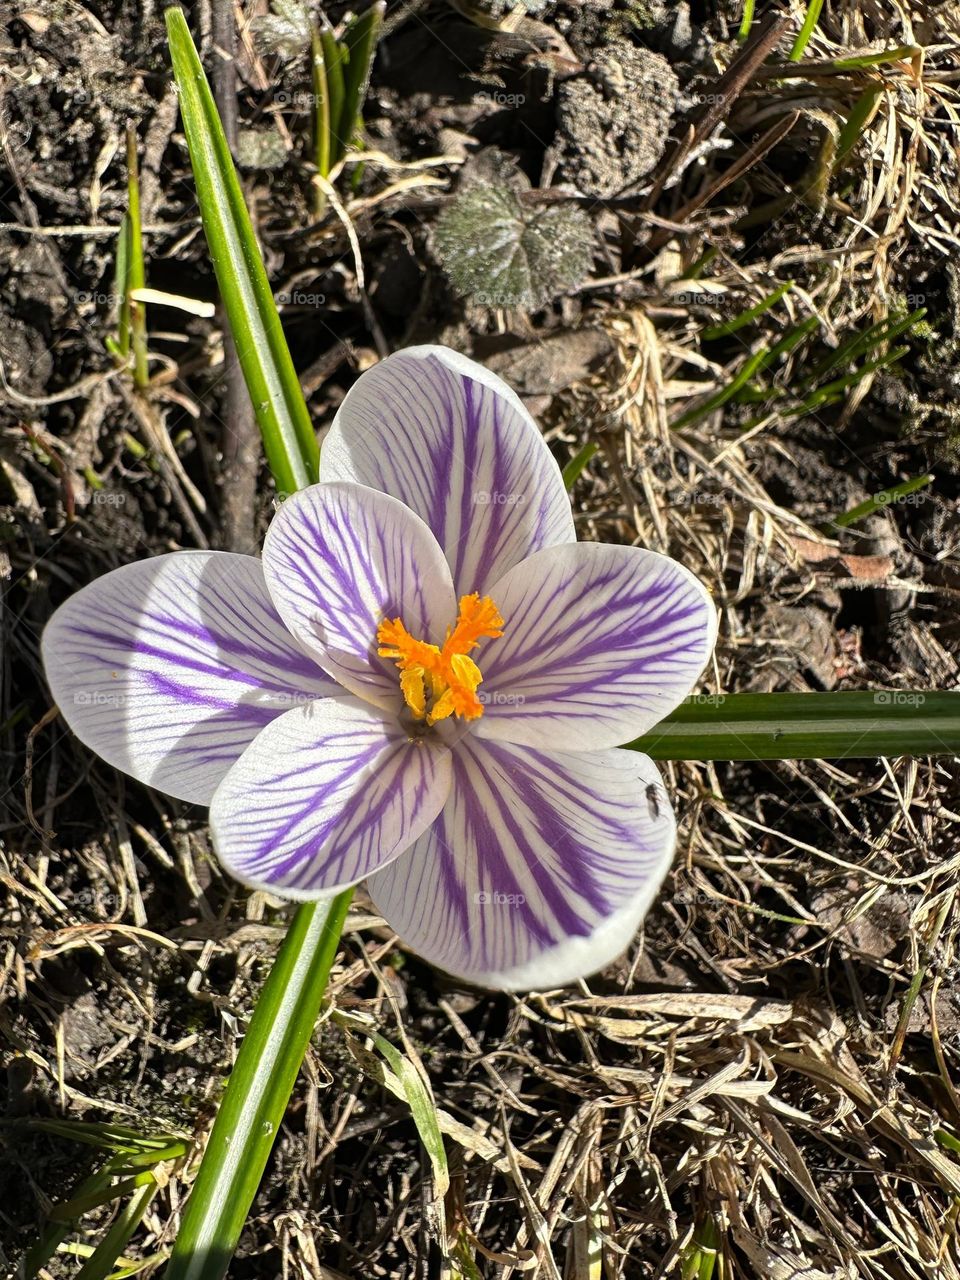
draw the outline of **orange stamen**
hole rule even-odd
[[[395,661],[400,672],[400,687],[406,704],[418,719],[425,719],[429,726],[452,715],[474,720],[483,714],[483,705],[475,693],[483,677],[476,663],[469,655],[483,638],[497,638],[502,635],[503,620],[491,598],[474,594],[461,597],[457,620],[448,633],[442,647],[417,639],[409,633],[400,618],[382,620],[377,631],[378,655]]]

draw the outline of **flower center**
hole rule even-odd
[[[461,596],[456,624],[449,629],[442,648],[411,636],[400,618],[383,620],[377,629],[378,655],[395,661],[400,673],[400,687],[406,704],[417,718],[431,725],[452,715],[471,720],[483,715],[483,706],[476,693],[483,676],[470,654],[483,637],[496,638],[502,635],[503,620],[491,598],[476,594]]]

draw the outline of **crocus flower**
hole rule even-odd
[[[208,805],[215,847],[224,867],[242,882],[289,899],[319,899],[365,879],[374,905],[407,944],[439,967],[482,985],[512,990],[558,986],[603,967],[628,945],[663,879],[675,843],[675,820],[654,763],[622,745],[650,729],[688,694],[713,649],[717,614],[705,589],[684,567],[662,555],[630,546],[578,542],[559,468],[516,394],[482,367],[442,347],[417,347],[393,355],[362,376],[344,400],[322,449],[321,482],[287,498],[270,524],[261,559],[226,552],[180,551],[121,567],[80,590],[56,611],[42,638],[46,673],[59,708],[79,738],[118,769],[183,800]]]

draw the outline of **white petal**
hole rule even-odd
[[[486,709],[475,730],[482,737],[549,749],[594,750],[626,743],[647,731],[683,701],[698,680],[716,641],[717,611],[704,586],[684,566],[658,553],[631,547],[591,543],[547,549],[514,568],[490,592],[504,619],[504,636],[485,643],[478,660],[484,678],[479,695]]]
[[[657,770],[647,757],[623,749],[595,753],[543,752],[467,737],[454,748],[451,795],[440,817],[403,858],[370,878],[367,888],[380,911],[409,947],[437,966],[477,984],[502,990],[559,987],[603,968],[628,946],[667,872],[675,843],[674,817]]]
[[[261,564],[252,557],[223,552],[182,551],[123,566],[90,583],[56,610],[43,633],[42,652],[47,679],[59,709],[73,732],[106,761],[141,781],[182,799],[206,805],[228,769],[269,721],[300,703],[343,692],[296,643],[279,617],[265,588]]]
[[[273,601],[290,630],[325,670],[354,693],[385,708],[397,709],[402,702],[396,665],[377,656],[377,628],[384,619],[399,617],[414,638],[440,644],[456,618],[457,607],[447,566],[437,542],[423,522],[402,503],[378,491],[350,483],[323,483],[301,490],[286,500],[272,523],[264,545],[264,570]]]
[[[382,490],[403,501],[425,521],[439,541],[448,560],[457,594],[483,593],[510,568],[540,548],[576,540],[570,506],[559,469],[534,422],[514,392],[496,375],[456,352],[440,346],[416,346],[397,352],[363,374],[345,398],[323,445],[321,471],[325,479],[352,481]]]
[[[446,800],[450,785],[450,753],[444,746],[424,740],[412,741],[393,718],[364,702],[350,697],[337,700],[323,699],[282,715],[258,736],[223,780],[211,803],[210,824],[218,857],[230,873],[246,884],[298,900],[322,899],[382,868],[408,848],[434,820]]]

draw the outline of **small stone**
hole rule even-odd
[[[560,87],[558,108],[563,164],[567,174],[582,193],[601,198],[613,197],[637,183],[654,169],[664,152],[678,96],[679,82],[669,62],[661,55],[644,48],[620,42],[618,46],[600,51],[583,75],[567,81]]]

